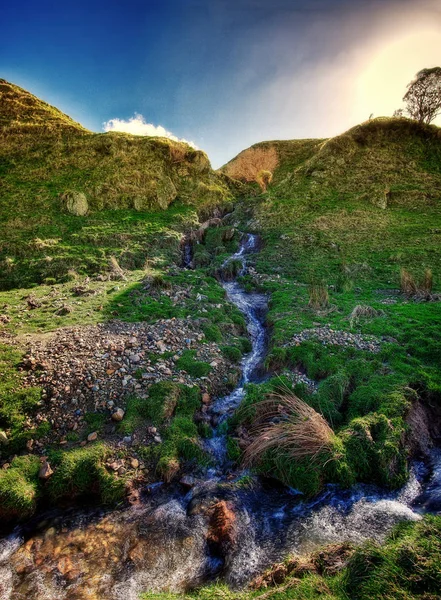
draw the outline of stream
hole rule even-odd
[[[368,539],[383,540],[394,524],[402,520],[420,520],[424,512],[441,512],[441,451],[434,450],[428,463],[414,462],[409,480],[402,489],[392,492],[368,485],[358,485],[346,491],[329,484],[319,496],[306,502],[298,492],[264,480],[247,488],[233,485],[244,473],[231,473],[226,456],[226,441],[221,424],[242,402],[246,383],[259,380],[267,348],[265,317],[267,298],[261,294],[245,292],[236,280],[221,282],[228,297],[245,316],[252,349],[242,360],[242,376],[235,390],[227,396],[215,400],[210,408],[211,419],[215,425],[212,438],[206,441],[206,449],[212,455],[214,465],[190,489],[178,484],[166,486],[160,482],[148,486],[140,504],[119,510],[108,511],[101,509],[54,511],[34,519],[0,541],[0,600],[130,600],[138,600],[141,591],[182,591],[221,578],[234,588],[242,587],[269,565],[282,559],[288,554],[309,552],[324,544],[347,541],[358,544]],[[258,239],[254,235],[244,234],[238,252],[228,259],[242,262],[241,274],[246,272],[248,255],[258,251]],[[191,248],[185,257],[191,261]]]

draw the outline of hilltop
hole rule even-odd
[[[86,129],[56,108],[43,101],[22,88],[11,83],[3,79],[0,79],[0,126],[1,130],[10,134],[19,132],[40,130],[53,133],[60,132],[90,133]]]

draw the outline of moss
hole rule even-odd
[[[234,462],[238,462],[242,453],[237,439],[227,435],[226,447],[228,460]]]
[[[87,425],[86,432],[88,434],[92,432],[97,431],[97,432],[101,431],[103,427],[106,420],[106,416],[102,413],[87,413],[84,415],[84,419]]]
[[[384,486],[394,488],[404,484],[407,478],[407,461],[406,453],[402,445],[405,429],[404,421],[399,418],[390,420],[383,414],[371,413],[365,417],[352,420],[347,428],[342,431],[340,436],[344,444],[348,462],[358,481],[372,482]]]

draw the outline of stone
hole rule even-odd
[[[91,433],[90,433],[87,438],[87,441],[90,442],[95,441],[97,439],[98,435],[96,431]]]
[[[211,398],[209,394],[207,393],[203,393],[202,396],[202,403],[206,405],[210,404],[211,400]]]
[[[116,422],[118,422],[122,421],[124,416],[125,412],[122,408],[117,408],[113,414],[112,415],[112,420]]]
[[[47,480],[53,473],[53,471],[50,465],[47,461],[46,459],[42,459],[40,468],[39,473],[39,478],[43,480]]]
[[[127,470],[126,472],[126,469],[122,466],[118,468],[118,475],[122,476],[126,474]]]
[[[138,459],[134,458],[132,458],[130,462],[130,464],[133,469],[137,469],[139,467],[139,463]]]
[[[63,207],[66,211],[75,216],[83,216],[87,214],[89,208],[87,199],[84,193],[76,191],[68,191],[63,194],[60,197]]]
[[[9,440],[5,432],[0,430],[0,444],[7,444]]]
[[[195,478],[189,475],[185,475],[180,479],[180,483],[184,488],[189,489],[193,488],[196,483],[196,482]]]

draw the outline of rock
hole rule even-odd
[[[0,444],[7,444],[9,440],[5,432],[0,430]]]
[[[83,216],[87,214],[88,210],[88,203],[85,194],[77,191],[68,191],[63,194],[60,197],[63,207],[66,211],[75,216]]]
[[[122,476],[126,474],[127,470],[126,472],[126,469],[122,466],[118,468],[118,475]]]
[[[97,439],[98,435],[96,431],[91,433],[90,433],[87,438],[87,441],[90,442],[95,441]]]
[[[130,464],[133,469],[137,469],[139,467],[139,463],[138,459],[134,458],[132,458],[130,462]]]
[[[130,444],[132,441],[132,437],[130,436],[126,436],[124,437],[123,438],[123,443]]]
[[[63,316],[72,313],[73,311],[72,307],[66,304],[65,304],[54,313],[60,316]]]
[[[207,537],[209,542],[219,547],[222,555],[226,553],[227,548],[234,544],[236,536],[236,516],[233,511],[231,503],[221,500],[212,507],[211,512]]]
[[[154,437],[154,441],[157,443],[162,443],[162,439],[160,435],[155,435]]]
[[[195,478],[189,475],[185,475],[180,479],[180,483],[184,488],[189,489],[191,489],[196,483],[196,482]]]
[[[122,408],[117,408],[113,414],[112,415],[112,420],[116,422],[120,422],[123,419],[125,412]]]
[[[211,400],[211,398],[209,394],[207,393],[203,393],[202,396],[202,403],[206,405],[210,404]]]
[[[39,472],[39,478],[43,480],[47,480],[53,473],[53,471],[50,465],[47,461],[45,458],[41,459],[41,464]]]

